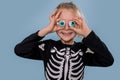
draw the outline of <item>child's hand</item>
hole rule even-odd
[[[61,29],[64,29],[62,27],[58,26],[57,25],[57,21],[60,19],[58,19],[60,15],[60,14],[63,12],[56,9],[50,16],[50,24],[46,27],[49,28],[50,33],[53,32],[55,32]]]
[[[61,29],[64,29],[62,27],[58,26],[57,27],[57,22],[59,17],[61,13],[62,12],[56,9],[50,16],[49,19],[50,17],[50,22],[48,26],[39,31],[38,34],[40,36],[44,36],[48,34],[49,33],[55,32]]]
[[[80,17],[78,17],[73,20],[76,22],[76,26],[75,27],[71,27],[71,29],[72,29],[76,32],[78,36],[83,36],[84,37],[88,36],[88,35],[91,31],[88,27],[86,23],[84,18]]]

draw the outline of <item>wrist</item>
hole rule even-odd
[[[87,37],[91,32],[93,30],[87,29],[89,30],[84,31],[83,37]]]
[[[38,31],[38,36],[42,37],[46,36],[49,32],[50,31],[46,29],[48,28],[44,28]]]

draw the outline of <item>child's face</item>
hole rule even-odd
[[[65,25],[61,27],[65,27],[62,29],[58,31],[57,31],[58,36],[60,37],[63,43],[67,43],[67,44],[70,44],[74,42],[74,38],[76,36],[76,33],[70,27],[72,27],[72,26],[69,25],[69,24],[71,21],[74,21],[74,18],[76,17],[75,12],[73,12],[72,10],[62,9],[62,13],[60,14],[59,20],[61,20],[65,22]],[[58,26],[60,26],[59,24]],[[73,27],[74,27],[74,26]]]

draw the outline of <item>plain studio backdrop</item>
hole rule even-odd
[[[66,0],[0,0],[0,80],[45,80],[43,62],[41,61],[32,60],[19,57],[14,54],[14,48],[17,43],[21,42],[24,38],[40,29],[41,29],[47,25],[48,25],[49,21],[49,16],[58,4],[63,1],[68,1]],[[120,78],[120,60],[119,62],[120,56],[120,8],[119,10],[120,4],[120,0],[70,0],[73,1],[82,11],[87,21],[88,26],[93,30],[94,30],[99,37],[103,40],[108,47],[112,54],[113,54],[115,61],[113,65],[109,67],[86,67],[85,71],[84,80],[119,80]],[[56,39],[60,39],[54,33],[45,37],[45,39],[52,38],[58,40]],[[79,40],[80,39],[76,38],[78,42]]]

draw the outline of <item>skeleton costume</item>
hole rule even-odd
[[[39,60],[43,60],[45,69],[45,72],[46,80],[81,80],[83,79],[84,71],[85,66],[99,66],[106,67],[112,65],[114,60],[111,54],[104,43],[100,40],[96,34],[92,31],[86,38],[83,38],[82,42],[75,42],[75,44],[74,45],[70,45],[64,44],[59,40],[58,41],[52,40],[51,39],[42,41],[43,37],[40,37],[36,34],[39,32],[34,33],[26,38],[20,43],[16,45],[15,49],[15,53],[19,56],[26,58]]]

